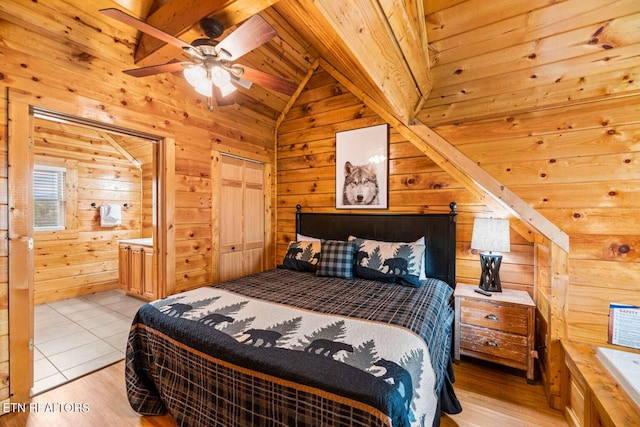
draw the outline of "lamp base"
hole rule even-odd
[[[479,286],[483,290],[491,292],[502,292],[499,274],[499,270],[501,263],[502,255],[486,254],[480,253],[480,259],[482,270]]]

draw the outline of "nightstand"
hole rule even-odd
[[[460,355],[465,355],[526,371],[527,381],[531,384],[534,380],[534,340],[535,304],[527,292],[505,289],[501,292],[493,292],[489,298],[473,291],[478,286],[458,283],[454,294],[455,298],[455,332],[454,357],[456,361],[460,361]]]

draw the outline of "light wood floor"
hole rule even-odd
[[[0,427],[49,427],[53,426],[74,427],[97,426],[130,427],[175,427],[176,423],[169,415],[161,417],[141,417],[130,408],[124,391],[124,362],[120,362],[33,398],[32,405],[38,404],[39,412],[11,413],[0,417]],[[491,427],[496,426],[567,426],[561,413],[548,408],[541,385],[528,385],[525,378],[505,373],[502,368],[469,360],[463,360],[455,366],[456,378],[455,390],[463,408],[463,413],[453,416],[443,415],[442,427],[463,426]]]
[[[523,372],[516,371],[520,376],[513,375],[514,371],[500,366],[471,359],[463,358],[459,364],[454,365],[455,379],[454,387],[456,394],[462,405],[463,411],[456,415],[443,415],[440,426],[447,427],[459,426],[490,427],[500,426],[505,427],[561,427],[568,426],[562,413],[549,407],[541,384],[529,385]]]

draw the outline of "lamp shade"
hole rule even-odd
[[[475,218],[474,222],[471,245],[471,249],[493,252],[510,252],[510,239],[509,222],[507,219],[487,218]]]

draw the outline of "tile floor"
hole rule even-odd
[[[100,293],[35,306],[34,338],[34,385],[32,389],[33,396],[108,365],[123,359],[130,325],[137,310],[145,301],[128,296],[122,290],[111,290]]]

